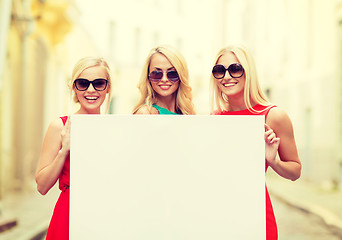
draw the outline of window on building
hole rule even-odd
[[[154,45],[155,46],[159,45],[160,41],[160,36],[159,32],[155,32],[153,35],[153,39]]]
[[[270,101],[271,97],[271,89],[269,88],[268,87],[265,91],[266,96]]]
[[[109,24],[109,40],[108,38],[109,44],[108,42],[109,50],[108,48],[109,56],[110,60],[114,62],[114,64],[116,60],[115,57],[116,53],[115,55],[116,37],[115,39],[116,31],[116,25],[114,21],[110,21]]]
[[[135,63],[133,64],[139,64],[139,60],[141,55],[141,41],[142,39],[141,34],[141,30],[138,26],[135,30],[134,37],[134,52],[133,56]]]
[[[340,95],[339,93],[338,106],[338,117],[340,125],[339,126],[339,140],[341,145],[342,143],[342,18],[339,22],[339,56],[338,63],[340,67],[338,67],[338,71],[339,71],[338,75],[339,79],[339,86],[338,84]]]

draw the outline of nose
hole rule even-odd
[[[224,76],[223,79],[230,79],[231,76],[230,75],[228,71],[229,70],[225,70]]]
[[[167,72],[163,72],[163,75],[161,81],[165,82],[168,81],[167,74]]]
[[[95,90],[92,83],[91,82],[87,90],[89,92],[95,92]]]

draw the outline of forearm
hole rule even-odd
[[[45,195],[54,185],[58,179],[63,168],[65,161],[66,157],[68,156],[69,152],[63,149],[61,149],[58,153],[54,160],[48,165],[37,171],[36,178],[37,188],[39,192],[43,195]]]
[[[301,165],[299,162],[293,161],[283,161],[278,158],[273,163],[269,164],[270,167],[281,176],[287,179],[294,181],[298,179],[300,177],[301,173]]]

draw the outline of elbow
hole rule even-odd
[[[290,180],[295,181],[299,179],[301,175],[301,171],[302,167],[301,163],[299,163],[297,168],[292,176],[291,176]]]
[[[42,195],[47,195],[45,194],[49,191],[47,189],[37,183],[37,188],[38,192]]]
[[[35,179],[37,184],[37,188],[38,192],[42,195],[46,195],[46,194],[48,191],[49,190],[40,184],[39,183],[38,179],[37,178]]]
[[[299,175],[295,175],[290,178],[291,181],[295,181],[299,179],[300,177],[300,173]]]
[[[46,194],[48,191],[39,187],[38,185],[37,188],[38,192],[42,195],[46,195]]]

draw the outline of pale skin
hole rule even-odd
[[[40,160],[36,173],[36,177],[37,189],[43,196],[52,188],[57,181],[63,168],[66,159],[70,152],[70,119],[69,117],[64,127],[62,120],[59,118],[53,121],[49,126],[44,139],[42,149]],[[80,104],[80,109],[74,114],[100,114],[100,108],[105,99],[106,95],[109,91],[108,85],[105,91],[96,91],[91,84],[86,91],[78,91],[74,86],[73,88]],[[105,70],[99,66],[93,66],[85,69],[79,76],[79,78],[84,78],[90,81],[100,78],[106,79]]]
[[[301,173],[301,164],[297,150],[292,123],[288,115],[278,107],[272,107],[267,115],[266,122],[265,141],[266,143],[265,148],[266,156],[265,156],[267,164],[276,172],[281,176],[287,179],[294,181],[300,177]],[[217,81],[218,86],[221,90],[229,98],[229,103],[230,111],[235,111],[247,109],[245,104],[243,95],[245,82],[245,74],[239,78],[232,78],[227,71],[224,78]],[[233,53],[225,53],[218,59],[217,64],[222,64],[227,67],[233,63],[240,63]],[[252,106],[257,104],[251,100]],[[277,153],[280,157],[277,158]]]
[[[161,107],[165,108],[171,112],[175,112],[176,93],[179,86],[179,82],[172,82],[167,79],[166,72],[169,70],[176,70],[166,57],[163,54],[157,53],[151,57],[149,73],[155,70],[163,71],[164,73],[162,79],[158,82],[150,82],[151,85],[156,94],[157,102],[156,104]],[[138,110],[137,110],[136,114],[159,114],[158,110],[152,107],[151,111],[147,106],[143,106]]]
[[[269,112],[267,117],[266,122],[274,132],[279,139],[281,139],[279,146],[278,151],[279,158],[274,158],[267,162],[270,167],[281,176],[287,179],[294,181],[300,177],[301,173],[301,164],[298,153],[295,141],[293,128],[292,123],[288,115],[284,111],[277,107],[273,107]]]

